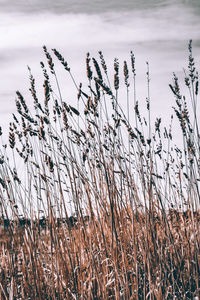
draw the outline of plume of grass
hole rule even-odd
[[[41,61],[41,69],[44,77],[42,103],[37,95],[35,81],[30,69],[30,92],[33,99],[33,109],[30,108],[21,93],[17,92],[16,105],[17,111],[10,126],[8,140],[9,147],[3,143],[0,152],[0,262],[0,295],[2,299],[181,299],[193,299],[200,295],[199,278],[200,249],[199,172],[199,139],[197,99],[199,82],[190,41],[189,46],[189,65],[185,75],[185,82],[192,105],[192,111],[189,110],[187,99],[181,92],[179,81],[175,74],[170,88],[175,98],[174,112],[179,122],[183,141],[183,147],[174,145],[172,119],[169,127],[163,127],[162,119],[158,117],[153,124],[151,119],[150,86],[150,71],[147,63],[147,81],[146,116],[141,115],[136,97],[136,72],[134,55],[131,51],[130,61],[125,61],[121,69],[118,59],[114,59],[114,79],[112,83],[108,77],[108,69],[103,54],[99,52],[100,63],[88,53],[86,57],[86,74],[89,84],[87,88],[76,82],[66,60],[56,49],[51,50],[58,61],[54,61],[53,55],[43,46],[48,68]],[[62,64],[77,91],[77,105],[64,101],[57,76],[56,67],[58,62]],[[17,167],[17,161],[21,162],[23,173]],[[127,110],[122,109],[125,97]],[[133,79],[128,71],[132,71]]]

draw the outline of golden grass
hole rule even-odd
[[[44,51],[50,72],[41,61],[41,66],[44,77],[42,101],[37,95],[35,81],[30,69],[30,89],[34,108],[29,107],[21,93],[17,92],[16,106],[17,110],[9,127],[8,145],[2,144],[0,152],[0,209],[1,213],[0,226],[0,299],[173,299],[197,299],[200,295],[200,229],[199,193],[200,171],[199,167],[200,155],[200,145],[197,106],[199,80],[192,53],[191,41],[189,47],[189,63],[188,70],[185,74],[185,84],[188,90],[192,109],[188,109],[188,101],[181,91],[178,79],[175,74],[170,88],[175,98],[174,112],[180,125],[183,143],[179,148],[174,144],[172,118],[169,127],[163,126],[161,118],[157,118],[153,126],[151,115],[151,105],[149,88],[150,76],[147,63],[147,84],[146,115],[141,115],[136,95],[136,82],[135,57],[131,51],[130,63],[124,61],[122,75],[118,59],[114,59],[114,74],[112,84],[108,76],[108,70],[102,52],[99,53],[99,61],[87,54],[86,65],[88,87],[86,91],[81,84],[77,84],[67,62],[56,49],[52,50],[77,90],[77,103],[69,104],[63,98],[56,71],[56,64],[45,46]],[[23,166],[22,176],[16,164],[19,158]],[[126,111],[120,106],[126,102]]]
[[[200,242],[199,226],[200,220],[200,213],[196,214],[191,217],[171,210],[167,216],[160,213],[154,215],[151,220],[146,218],[146,214],[136,212],[131,219],[127,217],[127,211],[122,210],[117,217],[116,228],[119,238],[112,243],[112,225],[111,218],[103,215],[99,221],[95,217],[87,222],[78,221],[74,227],[70,227],[66,224],[59,227],[53,227],[49,224],[47,229],[39,232],[37,225],[34,229],[27,226],[25,229],[17,228],[11,237],[9,232],[2,231],[0,244],[1,262],[1,296],[10,299],[12,283],[12,292],[16,299],[73,299],[144,299],[148,298],[157,299],[173,299],[175,294],[180,300],[185,293],[185,299],[191,299],[198,295],[199,271],[197,262],[200,258],[200,254],[197,251],[196,243]],[[131,208],[128,212],[131,214]]]

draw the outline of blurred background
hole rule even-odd
[[[153,115],[163,117],[167,124],[173,111],[170,107],[174,104],[174,99],[168,85],[172,80],[173,72],[183,79],[183,68],[187,68],[188,50],[188,41],[193,38],[193,50],[198,67],[200,60],[200,0],[194,0],[106,0],[56,0],[17,0],[0,0],[0,126],[5,127],[11,119],[11,115],[15,110],[15,91],[19,90],[28,102],[32,102],[29,90],[29,74],[27,64],[31,69],[33,74],[36,78],[36,85],[40,91],[43,81],[39,62],[45,60],[42,47],[45,43],[48,49],[57,48],[68,62],[74,76],[77,80],[82,82],[86,81],[85,61],[86,53],[90,52],[91,56],[98,57],[98,51],[102,50],[112,75],[114,57],[118,57],[120,61],[130,60],[130,51],[132,50],[136,58],[137,90],[137,101],[144,101],[147,95],[146,74],[146,60],[150,64],[150,91]],[[66,101],[73,101],[72,86],[60,69],[58,76],[61,85],[66,91]]]

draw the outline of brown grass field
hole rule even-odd
[[[190,40],[188,69],[184,73],[184,82],[180,84],[175,73],[169,89],[170,95],[175,98],[174,113],[169,126],[165,126],[160,117],[153,121],[151,116],[150,81],[149,67],[147,63],[147,96],[144,104],[145,112],[141,114],[136,92],[136,81],[135,58],[131,51],[129,62],[124,61],[122,68],[117,58],[114,62],[114,75],[112,80],[102,52],[97,59],[91,58],[88,52],[86,59],[86,70],[87,82],[86,87],[77,83],[68,64],[61,54],[54,48],[50,53],[44,45],[45,63],[41,62],[43,77],[43,93],[38,95],[36,81],[30,70],[30,94],[33,101],[27,100],[17,90],[16,99],[16,112],[9,126],[8,144],[4,142],[5,137],[1,129],[2,143],[0,151],[0,299],[152,299],[200,299],[200,212],[199,208],[200,156],[200,136],[198,118],[198,105],[199,83],[198,74],[192,53],[192,44]],[[73,105],[67,102],[59,82],[56,69],[58,62],[62,64],[67,77],[74,83],[76,97]],[[182,141],[177,147],[173,134],[178,135],[173,123],[178,123]]]

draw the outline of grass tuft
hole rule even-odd
[[[3,143],[0,152],[0,293],[0,299],[197,299],[200,295],[200,212],[199,207],[200,195],[199,191],[200,173],[200,135],[199,131],[197,102],[199,91],[199,79],[192,52],[192,44],[190,40],[188,69],[185,73],[184,83],[189,92],[189,98],[182,94],[178,77],[174,74],[173,81],[169,86],[169,90],[175,98],[174,113],[179,125],[182,144],[177,146],[173,134],[173,114],[169,126],[165,128],[159,116],[153,123],[151,118],[150,77],[149,66],[147,62],[147,82],[146,113],[141,114],[136,94],[136,80],[135,57],[131,51],[130,61],[124,61],[121,69],[117,57],[114,61],[114,80],[109,81],[108,70],[102,51],[97,59],[86,56],[86,73],[88,88],[76,82],[67,62],[56,49],[52,49],[55,59],[44,45],[43,49],[47,61],[40,64],[44,78],[41,100],[37,93],[35,81],[30,69],[30,94],[33,100],[32,109],[19,91],[17,91],[16,106],[17,111],[9,128],[8,145]],[[56,71],[57,63],[61,63],[75,87],[77,98],[73,103],[67,103],[62,95]],[[19,161],[22,167],[18,168]]]

